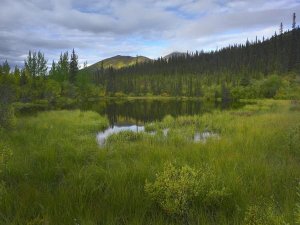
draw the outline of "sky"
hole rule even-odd
[[[10,64],[22,66],[29,50],[43,52],[49,63],[58,59],[61,52],[70,51],[74,48],[79,57],[80,64],[87,61],[89,65],[105,58],[117,55],[128,55],[132,56],[141,55],[154,59],[168,54],[174,51],[206,51],[215,50],[233,43],[245,43],[247,39],[254,40],[257,35],[259,39],[272,36],[275,32],[279,33],[279,24],[283,23],[284,31],[292,28],[292,16],[294,12],[300,16],[300,0],[159,0],[13,0],[0,0],[0,62],[7,59]]]

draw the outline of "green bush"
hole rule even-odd
[[[167,115],[163,118],[162,123],[164,128],[167,128],[171,126],[174,122],[174,118],[170,115]]]
[[[224,186],[218,191],[216,177],[212,171],[207,168],[200,170],[194,169],[186,165],[180,168],[177,168],[170,163],[169,163],[164,166],[164,170],[156,175],[156,179],[153,183],[146,180],[145,189],[146,193],[155,201],[159,204],[159,205],[167,214],[172,215],[185,216],[193,204],[200,201],[203,207],[208,207],[212,210],[217,205],[222,204],[224,197],[229,195]]]

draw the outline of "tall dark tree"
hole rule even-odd
[[[47,74],[47,61],[44,56],[44,54],[39,51],[37,54],[37,75],[40,76],[45,77]]]
[[[79,69],[78,66],[78,56],[76,54],[74,49],[73,49],[70,60],[69,76],[69,80],[71,83],[75,83],[77,74],[78,74]]]
[[[279,30],[279,34],[282,35],[283,33],[283,23],[281,22]]]
[[[49,76],[54,77],[56,75],[57,71],[57,67],[55,62],[53,59],[51,68],[49,72]]]
[[[296,27],[296,13],[293,13],[293,19],[292,28],[295,29]]]

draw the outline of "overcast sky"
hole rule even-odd
[[[49,62],[58,59],[60,52],[73,49],[74,47],[79,56],[80,63],[86,61],[91,64],[105,58],[120,54],[133,56],[142,55],[152,58],[156,58],[174,51],[181,51],[210,50],[226,46],[231,43],[243,43],[248,39],[254,41],[256,34],[261,40],[262,36],[269,37],[279,30],[279,23],[283,22],[284,30],[290,29],[292,24],[292,12],[299,12],[300,18],[300,0],[0,0],[0,62],[7,59],[10,64],[22,65],[29,50],[44,52]]]

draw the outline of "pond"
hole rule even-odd
[[[221,109],[221,105],[219,103],[211,102],[206,102],[198,100],[166,99],[153,100],[149,99],[135,99],[131,100],[125,99],[114,99],[91,102],[86,102],[80,105],[80,108],[84,110],[90,110],[98,112],[99,114],[107,117],[109,121],[111,127],[118,126],[142,125],[148,122],[159,121],[163,119],[166,115],[170,115],[174,117],[185,115],[195,115],[202,114],[206,112],[210,112],[217,108]],[[235,103],[230,106],[230,108],[237,108],[241,106],[241,103]]]
[[[202,114],[213,110],[220,107],[220,104],[208,102],[203,102],[199,100],[179,100],[175,99],[169,100],[107,100],[99,102],[88,102],[82,106],[83,109],[97,111],[99,114],[104,115],[109,119],[110,127],[104,131],[97,134],[97,140],[100,146],[104,145],[107,138],[111,135],[122,131],[145,132],[144,124],[148,122],[159,121],[169,114],[175,117],[183,115],[189,115]],[[194,142],[205,142],[207,138],[216,136],[216,134],[208,132],[202,133],[195,133]],[[163,133],[166,138],[168,135],[168,129],[164,129]],[[230,105],[233,109],[241,106],[241,104]],[[150,133],[148,133],[155,136],[155,133]]]
[[[221,104],[218,102],[208,102],[195,99],[115,99],[104,98],[97,101],[84,101],[80,103],[71,105],[67,107],[63,107],[63,109],[78,109],[98,112],[99,114],[107,117],[109,121],[109,128],[104,131],[97,134],[97,138],[99,145],[103,145],[107,137],[114,133],[118,133],[122,131],[126,131],[143,132],[145,123],[156,121],[161,121],[165,116],[170,115],[176,117],[186,115],[197,115],[212,111],[216,109],[223,109]],[[52,109],[56,107],[43,106],[35,104],[26,104],[26,107],[22,107],[17,111],[22,115],[32,115],[40,111]],[[214,136],[214,134],[208,133],[196,133],[194,139],[195,142],[205,141],[207,137]],[[236,103],[230,104],[228,108],[239,108],[247,103]],[[164,130],[163,132],[166,137],[168,134],[168,130]]]

